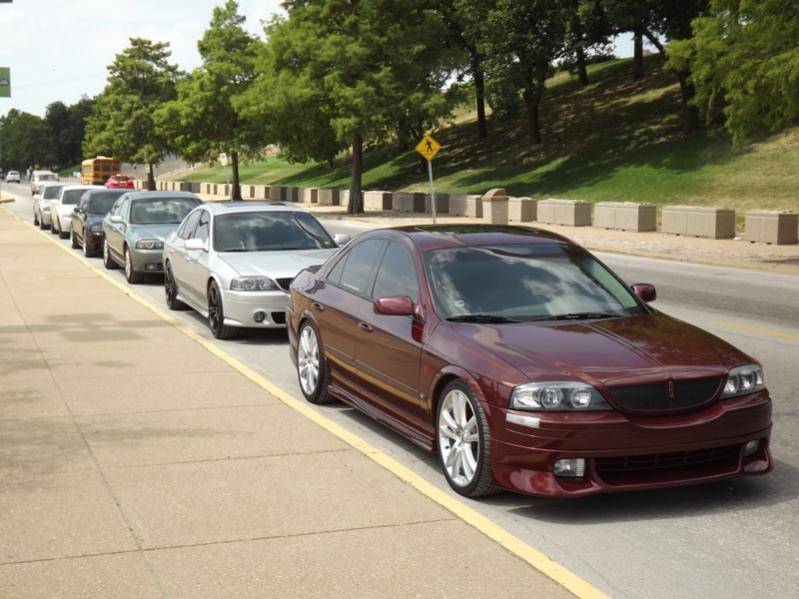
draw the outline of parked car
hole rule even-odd
[[[38,194],[42,184],[46,182],[55,182],[59,181],[58,175],[50,171],[35,170],[33,173],[31,180],[31,194]]]
[[[11,182],[20,183],[21,181],[20,173],[17,171],[12,170],[7,173],[5,179],[6,182]]]
[[[132,178],[122,174],[118,173],[113,175],[109,178],[105,184],[105,187],[111,189],[134,189],[134,183]]]
[[[293,281],[288,319],[291,350],[303,394],[310,402],[323,403],[334,397],[355,406],[427,449],[436,451],[446,478],[456,492],[474,498],[501,488],[534,495],[573,497],[605,492],[674,486],[770,472],[771,401],[759,363],[720,338],[650,308],[657,295],[651,284],[627,285],[590,253],[555,233],[518,227],[476,226],[431,226],[374,231],[362,236],[318,271],[306,270]]]
[[[51,217],[52,203],[57,200],[60,190],[66,185],[59,183],[43,183],[40,188],[39,193],[33,196],[33,202],[32,207],[34,224],[38,226],[42,229],[46,229],[50,227],[52,223]]]
[[[59,237],[65,239],[69,237],[71,228],[72,214],[76,206],[85,192],[92,187],[83,185],[66,185],[60,189],[57,199],[51,201],[51,233],[59,235]]]
[[[76,249],[82,248],[84,255],[88,257],[96,255],[102,249],[103,231],[103,220],[118,199],[127,192],[122,189],[111,190],[97,187],[93,187],[84,193],[74,211],[71,218],[71,239],[72,247]]]
[[[145,273],[163,273],[163,249],[164,239],[178,227],[189,212],[201,203],[199,197],[187,192],[127,192],[118,199],[103,221],[103,260],[106,268],[110,270],[124,265],[126,278],[129,283],[138,283]]]
[[[277,202],[224,202],[203,205],[189,214],[178,230],[167,238],[164,249],[165,294],[168,306],[174,310],[185,308],[187,304],[205,317],[214,336],[221,339],[232,337],[239,327],[284,328],[286,324],[285,312],[289,302],[289,286],[294,277],[304,268],[320,266],[337,251],[338,243],[346,243],[348,236],[331,237],[317,219],[302,208]]]

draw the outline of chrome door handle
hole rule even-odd
[[[318,302],[314,301],[311,305],[315,310],[320,311],[324,311],[325,309],[324,305]]]
[[[373,331],[373,327],[369,324],[365,322],[362,321],[358,324],[359,328],[360,328],[366,332],[371,332]]]

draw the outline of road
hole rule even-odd
[[[603,253],[598,255],[628,282],[650,282],[658,287],[657,309],[707,329],[734,344],[762,362],[774,401],[774,432],[772,444],[776,470],[769,476],[663,491],[616,494],[571,501],[558,501],[506,494],[482,501],[468,501],[469,505],[612,596],[635,598],[701,597],[706,598],[795,596],[799,583],[799,497],[799,277],[739,269],[697,265]],[[324,414],[397,459],[445,491],[450,492],[433,458],[354,410],[341,405],[319,408]],[[296,397],[301,397],[288,353],[285,332],[246,332],[240,339],[216,343]],[[25,185],[3,185],[17,200],[6,207],[31,223],[31,199]],[[135,292],[163,306],[163,287],[158,280],[135,286]],[[207,339],[213,340],[201,318],[192,312],[175,314]],[[356,233],[367,228],[364,224],[324,221],[332,233]],[[110,273],[124,281],[121,271]],[[92,262],[102,269],[99,258]]]

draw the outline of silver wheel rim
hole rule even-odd
[[[311,395],[316,391],[319,375],[319,347],[317,338],[315,332],[311,326],[306,326],[301,333],[298,345],[298,369],[300,382],[303,390],[306,395]]]
[[[129,279],[130,278],[132,270],[132,266],[130,256],[130,252],[126,249],[125,256],[125,269],[126,275]]]
[[[473,481],[477,471],[480,448],[480,443],[477,419],[470,398],[462,391],[458,389],[452,389],[442,401],[439,410],[439,448],[445,469],[451,480],[460,487],[466,487]]]

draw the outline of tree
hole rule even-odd
[[[169,62],[171,54],[168,43],[156,42],[141,38],[131,38],[129,47],[119,54],[108,68],[109,74],[107,85],[99,97],[87,122],[83,150],[86,155],[112,155],[121,161],[146,164],[148,169],[148,190],[155,190],[155,179],[153,169],[171,151],[170,139],[156,126],[153,115],[160,106],[176,97],[176,84],[181,74],[177,66]]]
[[[264,146],[264,132],[260,120],[241,117],[239,105],[233,100],[247,91],[256,77],[255,63],[258,52],[258,41],[242,28],[246,18],[239,14],[239,6],[235,0],[228,0],[223,6],[214,8],[209,27],[198,44],[202,65],[177,86],[177,99],[165,105],[155,117],[162,132],[172,138],[177,149],[186,160],[193,161],[214,161],[222,152],[228,155],[232,171],[232,199],[241,200],[239,165],[242,156],[252,156],[261,152]]]
[[[79,163],[82,158],[81,146],[84,138],[86,120],[91,113],[94,102],[93,99],[83,96],[80,100],[69,106],[60,101],[53,102],[46,108],[45,120],[53,134],[53,150],[57,164],[64,167]]]
[[[0,160],[3,170],[15,169],[22,171],[35,164],[51,166],[55,159],[53,148],[52,132],[44,120],[37,116],[12,108],[5,117],[0,118]]]
[[[566,12],[569,2],[562,0],[530,0],[523,2],[512,0],[497,0],[495,7],[490,11],[481,44],[481,48],[486,58],[485,64],[491,91],[492,105],[502,106],[503,102],[510,102],[509,110],[513,109],[520,96],[527,117],[531,142],[535,145],[542,143],[539,107],[553,62],[563,52],[566,32]]]
[[[633,34],[633,69],[632,76],[635,81],[642,79],[645,73],[644,60],[644,41],[645,33],[651,26],[653,15],[653,9],[658,0],[601,0],[608,22],[615,34],[630,32]]]
[[[590,52],[599,50],[607,52],[610,45],[610,36],[612,31],[608,22],[600,0],[571,0],[567,7],[566,36],[565,54],[574,67],[581,85],[585,86],[589,84],[589,78],[587,70],[588,56]]]

